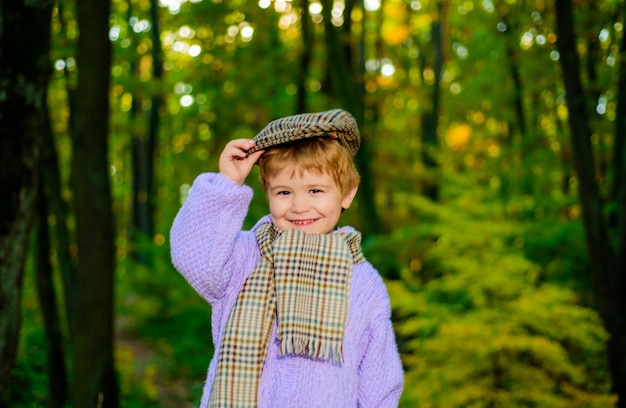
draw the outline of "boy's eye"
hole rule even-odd
[[[278,191],[276,194],[279,196],[289,195],[290,194],[289,191]]]
[[[322,193],[323,191],[319,189],[313,189],[309,191],[314,194]]]

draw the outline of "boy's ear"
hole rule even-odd
[[[358,190],[358,184],[357,184],[350,190],[348,192],[344,197],[342,200],[342,209],[348,209],[350,206],[355,197]]]

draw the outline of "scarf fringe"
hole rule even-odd
[[[342,346],[341,342],[326,341],[321,344],[316,344],[314,339],[295,336],[287,336],[280,341],[280,355],[302,355],[317,359],[325,360],[336,363],[343,363],[343,359]]]

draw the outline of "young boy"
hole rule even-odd
[[[215,348],[201,402],[201,407],[338,407],[397,407],[403,386],[403,372],[391,323],[389,298],[381,277],[361,253],[360,234],[351,227],[335,228],[342,212],[351,205],[360,179],[351,159],[361,143],[356,123],[348,111],[337,110],[292,116],[271,122],[253,139],[236,139],[227,144],[219,159],[220,174],[206,173],[198,176],[171,229],[171,254],[174,265],[194,288],[212,307],[212,338]],[[244,183],[255,163],[259,165],[261,182],[268,201],[270,214],[264,217],[249,231],[241,230],[252,196],[252,190]]]

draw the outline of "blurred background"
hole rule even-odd
[[[622,0],[215,0],[3,1],[0,10],[5,30],[0,34],[0,120],[3,203],[1,232],[0,407],[197,407],[212,352],[210,308],[170,265],[168,231],[197,174],[216,170],[219,152],[231,138],[250,138],[275,118],[342,107],[359,121],[363,144],[356,158],[362,181],[356,203],[340,221],[363,231],[364,252],[385,279],[391,299],[397,341],[406,371],[401,407],[623,407],[626,396],[626,245],[626,35],[626,3]],[[248,180],[256,192],[245,227],[268,212],[255,172]]]

